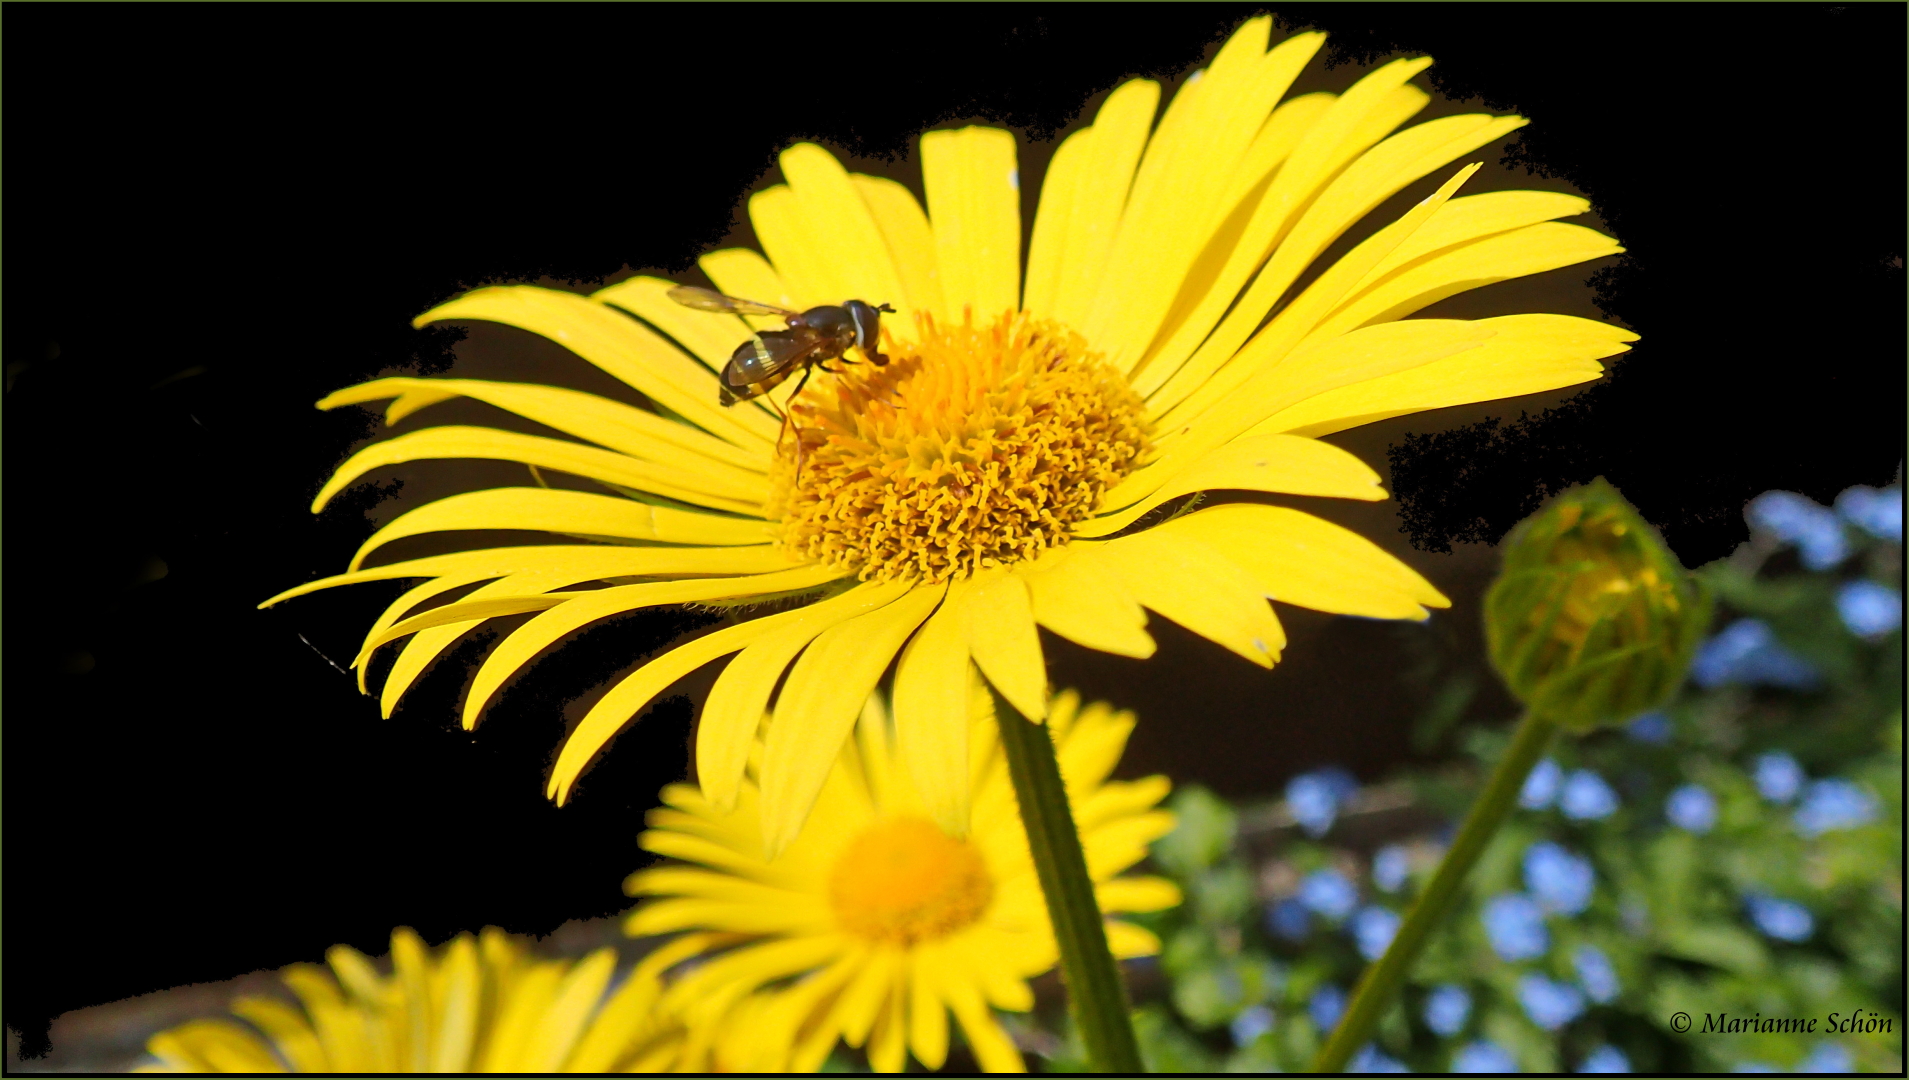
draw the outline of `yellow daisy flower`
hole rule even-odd
[[[434,952],[408,927],[392,933],[392,973],[383,976],[366,956],[342,944],[328,951],[329,971],[315,965],[295,965],[281,975],[302,1008],[271,997],[242,997],[230,1009],[248,1024],[225,1018],[199,1018],[151,1037],[147,1049],[160,1062],[142,1072],[327,1072],[331,1073],[660,1071],[687,1063],[683,1027],[655,1008],[663,987],[657,974],[708,944],[706,938],[683,937],[647,957],[609,994],[617,959],[614,949],[600,949],[579,961],[535,959],[523,941],[488,927],[478,939],[465,933]]]
[[[1310,32],[1268,48],[1270,18],[1249,20],[1154,120],[1161,88],[1147,79],[1125,83],[1052,156],[1023,273],[1016,150],[1009,132],[979,127],[926,133],[919,142],[927,210],[898,182],[847,172],[825,149],[801,143],[781,155],[784,182],[752,196],[748,211],[764,251],[716,250],[700,265],[722,292],[796,310],[859,299],[896,308],[880,327],[888,364],[857,363],[725,408],[717,377],[739,344],[777,319],[691,310],[669,298],[674,282],[639,276],[586,296],[525,285],[476,289],[416,320],[490,320],[545,335],[643,394],[648,410],[549,385],[389,377],[331,394],[322,409],[389,398],[388,422],[458,395],[484,401],[574,437],[566,440],[469,426],[431,427],[369,446],[344,463],[316,497],[314,511],[374,468],[426,458],[498,458],[589,479],[615,495],[527,486],[467,492],[400,515],[364,543],[346,573],[294,588],[266,603],[351,582],[423,577],[375,622],[357,659],[410,634],[382,690],[386,715],[434,657],[485,618],[537,612],[498,644],[475,674],[462,715],[470,728],[506,680],[562,637],[607,616],[659,605],[782,602],[654,659],[607,692],[566,741],[547,786],[561,804],[595,754],[656,696],[697,667],[732,655],[702,710],[696,773],[715,806],[734,806],[764,710],[773,710],[760,780],[769,852],[795,838],[868,694],[897,656],[898,742],[936,822],[962,832],[967,728],[960,704],[971,661],[1027,717],[1041,717],[1048,687],[1037,626],[1092,649],[1149,657],[1149,609],[1264,667],[1275,663],[1286,639],[1268,599],[1336,613],[1415,620],[1448,601],[1412,570],[1358,535],[1291,508],[1226,504],[1163,520],[1182,497],[1225,488],[1378,501],[1386,497],[1373,470],[1317,436],[1391,416],[1589,382],[1635,335],[1599,322],[1542,313],[1473,320],[1405,318],[1465,289],[1617,253],[1611,238],[1557,220],[1589,209],[1579,197],[1521,190],[1456,197],[1476,165],[1458,169],[1432,195],[1315,274],[1314,260],[1397,191],[1525,124],[1520,116],[1453,115],[1397,130],[1430,100],[1409,82],[1430,59],[1396,60],[1341,93],[1281,98],[1324,39]],[[364,568],[368,555],[403,536],[471,529],[543,530],[592,542],[485,549]],[[423,603],[476,586],[457,602],[414,614]]]
[[[645,849],[702,866],[667,865],[634,874],[625,890],[657,898],[632,913],[625,927],[633,936],[688,930],[734,934],[738,943],[671,983],[661,1007],[681,1013],[690,1033],[685,1053],[704,1056],[701,1040],[724,1040],[714,1059],[736,1071],[815,1071],[838,1040],[866,1049],[877,1071],[900,1072],[907,1051],[931,1070],[945,1064],[951,1011],[981,1065],[991,1071],[1024,1071],[1022,1059],[988,1007],[1027,1011],[1034,1001],[1025,980],[1056,965],[1057,948],[998,739],[990,694],[978,684],[971,693],[973,828],[962,838],[937,825],[894,744],[894,730],[880,694],[871,696],[821,790],[808,828],[772,862],[765,854],[760,821],[764,802],[753,776],[742,783],[734,811],[719,810],[693,785],[672,785],[641,839]],[[1163,878],[1115,876],[1145,857],[1148,844],[1174,827],[1171,813],[1154,808],[1170,789],[1165,776],[1129,782],[1108,781],[1135,721],[1101,702],[1086,706],[1070,690],[1048,702],[1048,721],[1102,912],[1152,911],[1179,903],[1178,889]],[[1114,956],[1131,957],[1157,952],[1158,939],[1140,927],[1111,919],[1105,923]]]

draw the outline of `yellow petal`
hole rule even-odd
[[[800,610],[781,613],[727,627],[681,646],[648,663],[616,684],[595,704],[565,741],[546,788],[546,796],[563,806],[580,774],[599,751],[658,695],[681,678],[714,659],[743,648],[800,615]]]
[[[1150,810],[1171,791],[1171,784],[1165,776],[1152,776],[1129,782],[1110,782],[1091,792],[1075,803],[1074,810],[1077,828],[1084,833],[1110,820]]]
[[[467,1069],[477,1040],[481,997],[479,966],[475,941],[467,934],[460,934],[447,948],[440,967],[444,983],[438,1028],[431,1050],[431,1072],[462,1072]]]
[[[1108,283],[1084,332],[1121,370],[1130,370],[1152,342],[1188,276],[1188,271],[1233,207],[1223,200],[1236,186],[1236,173],[1273,108],[1323,41],[1324,34],[1299,35],[1266,52],[1270,16],[1246,22],[1230,39],[1201,76],[1184,84],[1179,94],[1195,96],[1183,124],[1162,123],[1142,163],[1109,260]]]
[[[1158,416],[1162,431],[1181,427],[1205,413],[1229,406],[1256,407],[1265,389],[1254,381],[1270,375],[1292,358],[1295,345],[1378,263],[1417,232],[1480,166],[1476,162],[1460,170],[1435,192],[1393,223],[1387,225],[1330,266],[1306,290],[1238,352],[1219,361],[1225,365],[1195,388],[1182,381],[1182,377],[1201,370],[1205,362],[1197,355],[1163,390],[1149,401],[1150,414]],[[1172,408],[1165,408],[1181,391],[1185,398]]]
[[[761,501],[752,498],[749,490],[741,485],[712,482],[680,470],[574,442],[480,427],[447,426],[430,428],[371,444],[348,459],[328,481],[312,504],[314,514],[323,508],[333,496],[372,469],[411,461],[446,458],[469,458],[511,461],[562,471],[740,515],[761,516]]]
[[[907,582],[863,583],[840,595],[776,617],[780,621],[774,629],[757,637],[725,670],[712,689],[700,716],[696,749],[697,773],[702,789],[714,805],[725,810],[734,808],[749,754],[773,690],[796,655],[826,630],[895,602],[913,587]]]
[[[605,304],[567,292],[525,285],[486,287],[454,299],[416,318],[413,325],[421,326],[434,321],[473,319],[501,322],[547,337],[715,436],[744,448],[759,452],[777,436],[777,425],[765,413],[723,409],[718,403],[718,383],[710,371],[634,319]]]
[[[816,801],[867,697],[895,654],[947,592],[946,586],[916,586],[891,603],[824,631],[799,657],[775,703],[775,713],[762,749],[762,838],[766,855],[772,860],[795,840]]]
[[[1056,751],[1061,773],[1072,800],[1084,797],[1104,782],[1119,760],[1137,718],[1132,712],[1114,710],[1104,702],[1096,702],[1081,713],[1079,722],[1056,734]]]
[[[906,1059],[905,997],[891,988],[872,1030],[867,1050],[870,1067],[879,1073],[899,1073],[903,1071]],[[899,984],[900,980],[891,973],[891,984]]]
[[[433,401],[459,395],[490,404],[570,435],[619,452],[691,471],[716,483],[749,484],[768,470],[769,456],[729,444],[687,424],[669,420],[648,411],[588,393],[547,385],[462,379],[432,379],[393,377],[373,381],[332,393],[317,404],[321,410],[397,396],[385,415],[387,424],[395,424],[420,408],[406,391],[425,390]]]
[[[1158,413],[1179,402],[1224,366],[1265,317],[1297,275],[1318,253],[1287,245],[1287,238],[1324,190],[1347,165],[1429,101],[1428,95],[1404,83],[1430,64],[1429,58],[1394,61],[1368,74],[1315,116],[1258,203],[1234,258],[1216,283],[1217,295],[1229,303],[1202,308],[1213,319],[1231,307],[1218,324],[1190,319],[1182,324],[1152,363],[1175,370],[1174,375],[1148,399]],[[1244,297],[1237,294],[1238,287],[1258,269]],[[1270,252],[1274,261],[1259,269]]]
[[[1212,548],[1191,538],[1160,533],[1156,528],[1105,543],[1099,554],[1141,604],[1263,667],[1271,667],[1285,644],[1284,634],[1255,581],[1247,573]]]
[[[967,970],[955,953],[944,954],[946,961],[935,974],[939,989],[959,1022],[978,1062],[986,1072],[1023,1072],[1027,1069],[1020,1053],[987,1008],[977,987],[969,979]]]
[[[1587,199],[1560,193],[1511,189],[1451,199],[1432,216],[1421,229],[1377,265],[1357,287],[1361,291],[1417,261],[1484,238],[1559,218],[1583,214],[1591,208]]]
[[[643,503],[620,497],[546,488],[512,487],[465,492],[435,501],[400,515],[373,534],[355,553],[348,569],[356,571],[372,551],[397,539],[435,532],[463,530],[534,530],[558,532],[570,536],[694,545],[735,546],[763,544],[769,537],[768,526],[759,520],[699,513]]]
[[[1098,884],[1095,889],[1098,904],[1103,911],[1144,912],[1163,910],[1179,905],[1183,898],[1179,887],[1167,879],[1155,877],[1131,877],[1115,879]]]
[[[1581,226],[1547,222],[1476,240],[1425,258],[1364,290],[1343,303],[1308,336],[1307,342],[1324,340],[1363,325],[1402,318],[1447,297],[1486,285],[1620,253],[1624,249],[1608,237]]]
[[[1331,389],[1277,412],[1251,429],[1251,434],[1285,431],[1313,437],[1396,416],[1448,406],[1531,394],[1594,380],[1604,372],[1597,360],[1626,352],[1637,335],[1603,323],[1561,315],[1523,314],[1479,321],[1497,334],[1478,347],[1414,368]]]
[[[1151,80],[1132,80],[1115,89],[1104,101],[1091,126],[1069,138],[1084,140],[1077,180],[1071,187],[1064,185],[1053,191],[1056,220],[1065,224],[1054,284],[1053,317],[1070,326],[1082,326],[1092,310],[1107,267],[1107,253],[1113,244],[1124,205],[1159,102],[1159,85]],[[1051,179],[1043,185],[1041,213],[1047,212]]]
[[[970,810],[968,734],[970,714],[969,650],[962,607],[945,601],[908,643],[901,656],[894,682],[894,718],[898,751],[929,814],[945,832],[958,837],[967,836]]]
[[[842,993],[830,1018],[831,1026],[837,1026],[847,1045],[859,1047],[864,1043],[880,1009],[891,995],[897,955],[892,948],[873,949],[866,963]]]
[[[1061,143],[1050,158],[1042,182],[1039,205],[1030,240],[1027,268],[1023,285],[1022,308],[1029,311],[1054,312],[1056,304],[1069,221],[1078,190],[1085,181],[1087,153],[1093,133],[1091,125],[1076,132]]]
[[[1086,537],[1107,536],[1124,528],[1168,500],[1196,491],[1235,489],[1379,501],[1386,498],[1378,475],[1352,454],[1319,440],[1288,436],[1283,439],[1261,435],[1241,437],[1190,463],[1145,499],[1124,510],[1094,518],[1075,528],[1076,535]]]
[[[810,143],[800,143],[784,151],[779,157],[782,173],[795,197],[794,209],[810,246],[808,250],[826,269],[824,303],[840,303],[849,299],[864,299],[875,305],[903,301],[901,279],[887,249],[879,226],[847,171],[827,150]],[[765,248],[765,253],[779,263],[778,252]]]
[[[762,772],[762,825],[766,855],[772,859],[796,839],[868,694],[907,638],[936,607],[946,588],[922,585],[914,588],[891,603],[822,632],[797,660],[776,703],[775,714],[765,739]]]
[[[1253,575],[1269,598],[1314,609],[1373,618],[1422,619],[1428,615],[1422,606],[1448,607],[1450,602],[1419,574],[1362,536],[1300,511],[1279,507],[1231,503],[1199,512],[1161,526],[1166,533],[1198,538]]]
[[[267,1046],[251,1033],[232,1021],[221,1018],[201,1018],[152,1036],[147,1043],[148,1051],[178,1071],[199,1072],[275,1073],[286,1071]]]
[[[496,1020],[477,1064],[477,1072],[522,1072],[524,1059],[538,1025],[556,994],[563,975],[562,965],[545,962],[534,967],[518,980]]]
[[[1283,102],[1266,121],[1236,172],[1239,182],[1223,201],[1229,212],[1192,265],[1160,337],[1140,366],[1130,373],[1131,385],[1145,397],[1151,397],[1187,361],[1238,296],[1240,290],[1265,260],[1293,208],[1268,196],[1279,169],[1337,99],[1330,93],[1312,93]]]
[[[559,592],[545,594],[490,597],[478,600],[467,600],[442,606],[400,621],[373,638],[353,661],[353,667],[365,663],[376,648],[390,641],[428,628],[479,621],[486,619],[549,609],[586,594]]]
[[[234,998],[230,1008],[234,1014],[248,1021],[267,1035],[295,1072],[332,1072],[323,1046],[305,1018],[297,1009],[277,999],[257,997]]]
[[[610,1071],[653,1022],[649,1018],[661,988],[657,978],[633,971],[601,1009],[564,1066],[567,1072],[600,1073]]]
[[[1104,497],[1102,506],[1120,508],[1140,499],[1208,453],[1244,433],[1265,418],[1293,404],[1329,390],[1415,367],[1475,348],[1497,334],[1492,326],[1459,320],[1418,319],[1366,327],[1292,356],[1262,372],[1239,388],[1235,395],[1182,425],[1165,430],[1160,437],[1163,452],[1153,463],[1130,475]]]
[[[607,947],[596,950],[572,968],[555,990],[552,1001],[529,1036],[518,1065],[522,1071],[535,1074],[555,1072],[564,1065],[600,1001],[616,966],[617,957],[615,949]]]
[[[721,292],[732,296],[799,311],[810,305],[811,299],[796,293],[771,264],[759,252],[744,248],[712,251],[699,259],[699,266]],[[784,324],[780,316],[741,316],[743,326],[756,329],[778,328]],[[734,327],[734,322],[722,322],[722,326],[726,329]]]
[[[713,373],[720,373],[738,345],[749,337],[752,327],[737,315],[693,309],[673,301],[668,295],[679,283],[665,279],[639,275],[592,293],[591,298],[629,312],[668,336]]]
[[[458,580],[465,583],[523,573],[549,573],[569,577],[565,584],[615,577],[674,572],[691,573],[762,572],[788,565],[786,556],[770,559],[771,546],[759,544],[749,547],[677,547],[673,548],[595,545],[526,545],[483,549],[403,561],[324,578],[290,589],[261,603],[262,608],[321,589],[378,580],[426,577]],[[656,569],[668,565],[684,567],[679,571]]]
[[[764,252],[789,291],[801,299],[797,310],[838,300],[834,269],[818,250],[819,239],[812,235],[798,209],[796,195],[788,186],[779,184],[760,191],[750,197],[748,205],[750,219]]]
[[[927,973],[927,965],[931,962],[926,955],[933,947],[928,946],[920,950],[909,971],[909,1009],[910,1031],[909,1045],[918,1061],[931,1070],[939,1070],[946,1061],[948,1045],[948,1026],[946,1008]]]
[[[1037,722],[1045,717],[1048,694],[1047,674],[1026,584],[1019,576],[1003,569],[977,572],[954,601],[963,607],[969,649],[975,662],[994,687],[1026,718]]]
[[[509,676],[563,636],[601,618],[651,606],[780,593],[823,585],[841,575],[841,571],[816,564],[775,573],[746,576],[659,582],[614,587],[585,594],[534,617],[498,644],[477,672],[466,697],[463,719],[465,730],[473,729],[482,710]]]
[[[879,229],[899,278],[902,292],[893,302],[898,311],[943,311],[939,268],[936,259],[934,233],[920,204],[906,186],[887,178],[851,173],[851,179]],[[895,330],[908,330],[913,324],[912,317],[895,320]]]
[[[614,548],[582,548],[570,556],[526,572],[510,574],[466,594],[461,601],[466,602],[542,594],[576,583],[626,574],[634,564],[613,557]],[[389,719],[404,693],[439,654],[484,620],[479,619],[423,628],[406,642],[388,673],[380,696],[382,714]],[[425,599],[470,582],[464,574],[436,580],[411,590],[384,611],[368,632],[360,656],[368,657],[402,613],[412,610]],[[773,569],[770,565],[740,563],[733,572]],[[357,665],[361,689],[368,664]]]
[[[941,270],[944,308],[937,316],[951,320],[959,319],[964,308],[972,308],[975,320],[983,322],[1018,308],[1020,277],[1020,193],[1013,135],[1004,130],[971,126],[964,129],[928,132],[920,138],[920,153],[929,214],[935,233],[937,262]]]
[[[1032,614],[1037,622],[1055,633],[1085,647],[1143,659],[1152,656],[1157,646],[1145,630],[1146,614],[1120,582],[1118,575],[1099,563],[1094,553],[1098,545],[1077,541],[1059,549],[1052,549],[1031,565],[1015,570],[1027,584]]]
[[[1157,936],[1143,928],[1120,920],[1107,920],[1105,924],[1109,948],[1113,955],[1119,959],[1156,955],[1160,952],[1161,944]]]

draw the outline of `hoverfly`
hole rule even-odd
[[[880,312],[895,313],[887,303],[874,306],[860,300],[848,300],[842,305],[817,306],[802,313],[687,285],[670,289],[670,299],[697,310],[749,315],[772,315],[786,320],[786,330],[757,332],[737,347],[720,374],[720,404],[727,406],[761,396],[782,383],[799,368],[803,371],[797,394],[815,368],[837,374],[826,363],[840,359],[849,364],[844,355],[849,348],[858,345],[873,364],[884,367],[890,359],[877,350]]]

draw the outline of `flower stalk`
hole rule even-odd
[[[1435,926],[1447,915],[1466,876],[1515,804],[1526,778],[1559,729],[1583,735],[1663,704],[1680,687],[1697,643],[1710,619],[1711,597],[1707,587],[1684,570],[1659,536],[1613,486],[1601,478],[1563,492],[1513,529],[1506,541],[1501,572],[1485,597],[1485,630],[1489,657],[1500,678],[1526,708],[1507,749],[1441,865],[1379,961],[1366,970],[1341,1021],[1311,1065],[1314,1072],[1342,1071],[1357,1047],[1363,1045]]]
[[[1554,737],[1558,726],[1535,711],[1527,710],[1514,732],[1510,745],[1496,766],[1483,793],[1470,810],[1454,842],[1426,889],[1421,893],[1381,959],[1365,971],[1340,1022],[1309,1068],[1316,1073],[1342,1072],[1357,1049],[1369,1040],[1385,1006],[1389,1004],[1433,929],[1443,921],[1458,896],[1459,887],[1514,806],[1527,777]]]
[[[1080,1032],[1091,1064],[1096,1072],[1129,1074],[1144,1072],[1130,1018],[1130,1007],[1121,974],[1112,955],[1060,771],[1053,741],[1046,723],[1027,721],[1013,705],[992,689],[1001,741],[1033,858],[1059,948],[1062,974],[1076,1027]]]

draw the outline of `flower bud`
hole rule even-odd
[[[1568,729],[1581,732],[1625,721],[1666,701],[1678,688],[1710,617],[1710,594],[1702,582],[1686,572],[1658,535],[1602,477],[1563,493],[1513,530],[1505,547],[1502,571],[1486,596],[1486,632],[1491,661],[1509,688],[1527,707]]]

